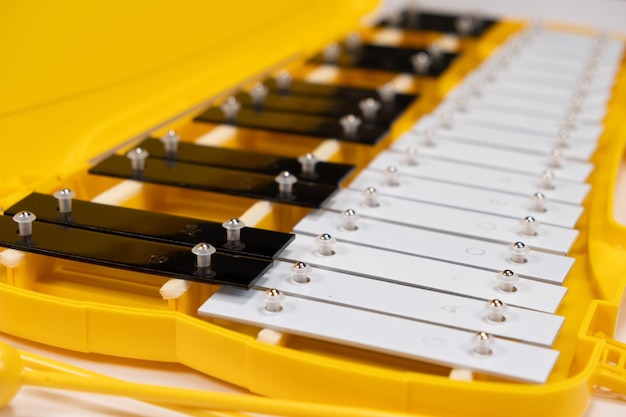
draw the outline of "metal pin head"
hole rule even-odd
[[[294,175],[287,171],[282,171],[279,175],[275,177],[275,181],[278,183],[279,189],[279,193],[286,195],[291,194],[293,190],[293,185],[297,182],[297,178]]]
[[[265,310],[274,313],[280,312],[284,309],[281,304],[285,297],[278,289],[273,288],[269,289],[265,292]]]
[[[148,151],[142,148],[138,147],[131,150],[126,153],[126,157],[131,161],[131,166],[134,172],[142,172],[145,168],[145,161],[149,155]]]
[[[301,165],[302,175],[308,178],[313,178],[316,176],[315,167],[319,160],[311,153],[307,153],[299,157],[298,156],[298,161]]]
[[[160,139],[163,144],[165,152],[171,155],[177,153],[178,148],[178,144],[180,140],[180,137],[175,130],[171,129],[165,134]]]
[[[288,70],[282,70],[275,76],[276,83],[280,93],[284,94],[288,93],[292,83],[293,78],[291,74]]]
[[[549,190],[554,189],[555,189],[555,175],[553,171],[551,170],[545,170],[541,173],[540,178],[540,184],[541,188]]]
[[[484,83],[481,79],[477,78],[473,79],[470,84],[470,88],[472,95],[473,95],[478,97],[482,95]]]
[[[550,151],[548,161],[548,166],[552,168],[560,168],[563,166],[563,162],[564,158],[562,150],[559,148],[555,148]]]
[[[332,250],[332,246],[336,243],[336,239],[327,233],[319,234],[315,239],[315,241],[318,246],[318,251],[320,255],[329,256],[334,255],[335,252]]]
[[[474,20],[472,16],[467,14],[463,14],[456,19],[455,24],[455,28],[457,32],[460,36],[467,36],[471,35],[475,28]]]
[[[230,122],[235,122],[239,112],[241,108],[241,104],[238,101],[234,96],[230,96],[224,101],[220,107],[223,113],[225,121]]]
[[[508,293],[517,292],[516,283],[520,280],[517,274],[511,270],[506,269],[497,273],[496,277],[498,281],[498,287],[500,291]]]
[[[565,148],[569,146],[570,133],[568,129],[564,127],[560,129],[558,133],[557,132],[556,144],[558,148]]]
[[[191,250],[192,254],[196,255],[196,266],[199,268],[207,268],[211,266],[211,255],[215,253],[216,249],[212,245],[202,242],[200,242],[194,246]]]
[[[384,172],[384,181],[386,185],[391,186],[397,186],[400,184],[399,177],[399,173],[397,167],[393,165],[391,165],[386,168]]]
[[[486,303],[485,308],[487,311],[487,320],[491,322],[498,323],[504,322],[507,318],[503,315],[508,311],[508,306],[499,299],[492,299]]]
[[[21,211],[17,213],[11,218],[18,224],[18,230],[19,236],[24,237],[32,235],[32,224],[36,218],[35,214],[31,212],[27,211]]]
[[[342,126],[343,130],[344,136],[348,138],[355,138],[357,135],[358,129],[361,124],[361,119],[354,115],[351,114],[344,116],[339,120],[339,124]]]
[[[294,282],[302,284],[311,282],[310,276],[309,276],[312,270],[312,267],[304,262],[298,261],[293,264],[292,269],[292,278]]]
[[[405,149],[404,153],[406,165],[410,165],[414,166],[419,164],[419,160],[417,148],[410,146]]]
[[[63,214],[70,213],[72,209],[72,200],[75,195],[73,191],[68,188],[64,188],[57,191],[52,195],[58,200],[58,208],[59,212]]]
[[[342,223],[342,229],[349,231],[353,231],[358,229],[357,222],[360,217],[353,209],[350,208],[345,210],[341,213]]]
[[[446,109],[439,113],[438,117],[439,125],[444,128],[451,128],[453,123],[453,114],[452,110],[448,109]]]
[[[564,124],[566,127],[571,129],[575,127],[577,120],[577,114],[574,110],[570,109],[571,110],[566,111],[564,118]]]
[[[352,32],[347,35],[347,36],[345,40],[345,44],[349,52],[349,53],[354,54],[359,52],[363,43],[361,35],[357,32]]]
[[[435,63],[439,62],[442,58],[443,57],[444,49],[443,42],[439,40],[436,40],[429,45],[428,44],[427,51],[430,56],[431,60]]]
[[[542,213],[547,211],[547,197],[541,192],[535,192],[531,197],[531,205],[533,210],[537,212]]]
[[[437,138],[436,131],[434,128],[427,128],[425,129],[424,129],[421,135],[422,141],[423,144],[430,147],[435,146],[437,142]]]
[[[373,121],[376,119],[376,115],[381,106],[381,104],[376,100],[372,98],[367,98],[359,101],[359,107],[362,113],[363,117],[366,121]]]
[[[525,216],[521,221],[521,234],[527,236],[537,236],[537,229],[540,224],[535,217],[531,216]]]
[[[527,262],[526,256],[530,250],[523,242],[517,241],[512,244],[509,248],[511,255],[510,261],[521,264]]]
[[[267,95],[269,91],[267,87],[261,82],[256,82],[252,88],[249,92],[250,97],[254,105],[258,108],[263,107],[264,102]]]
[[[455,109],[461,112],[465,112],[468,110],[468,106],[469,98],[468,94],[462,93],[456,96],[454,100],[454,105]]]
[[[494,340],[493,336],[485,332],[481,331],[476,334],[473,338],[474,347],[473,348],[473,353],[482,356],[487,356],[493,354],[492,347],[493,343],[494,345]]]
[[[381,100],[383,104],[388,105],[388,106],[393,104],[395,100],[396,92],[395,85],[391,82],[387,82],[381,86],[377,88],[377,91]]]
[[[323,49],[322,54],[324,59],[327,64],[336,64],[341,53],[341,46],[337,43],[331,43]]]
[[[431,59],[429,55],[425,52],[419,52],[411,57],[411,63],[413,67],[415,73],[420,74],[418,75],[423,75],[427,74],[430,68],[431,64]]]
[[[373,187],[367,187],[363,192],[364,201],[363,202],[364,206],[369,207],[377,207],[379,206],[378,195],[378,191]]]

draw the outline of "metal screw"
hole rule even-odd
[[[373,121],[376,119],[376,115],[381,106],[381,104],[376,100],[372,98],[368,98],[360,101],[359,103],[359,107],[363,115],[363,118],[367,121]]]
[[[326,63],[333,64],[337,63],[337,61],[341,53],[341,48],[339,44],[335,43],[331,43],[323,49],[322,54]]]
[[[36,217],[33,213],[26,211],[21,211],[13,216],[13,220],[18,224],[18,228],[19,236],[26,237],[32,235],[32,224]]]
[[[537,212],[546,212],[547,210],[547,200],[546,196],[542,193],[540,192],[535,192],[531,198],[532,208],[532,209]]]
[[[291,73],[287,70],[281,70],[275,77],[278,89],[279,89],[280,93],[284,94],[288,93],[292,83],[292,78]]]
[[[553,171],[551,170],[545,170],[541,173],[540,180],[540,184],[541,188],[548,189],[554,189],[555,187],[555,176]]]
[[[268,93],[267,87],[261,82],[257,82],[252,88],[249,92],[249,94],[252,100],[254,105],[258,108],[262,108],[266,97]]]
[[[392,105],[394,102],[396,94],[396,90],[394,85],[392,82],[388,82],[377,88],[378,93],[382,102],[387,105]]]
[[[298,161],[301,165],[301,169],[303,176],[310,178],[316,176],[315,167],[319,160],[311,153],[307,153],[299,157]]]
[[[361,35],[357,32],[351,32],[346,38],[345,43],[349,52],[353,54],[358,53],[362,45],[362,40]]]
[[[419,162],[418,157],[418,152],[416,148],[414,147],[407,147],[404,152],[405,160],[408,165],[414,165],[412,166],[418,165]]]
[[[414,71],[418,74],[422,75],[426,74],[429,70],[431,65],[431,60],[429,56],[426,52],[419,52],[411,57],[411,61]]]
[[[61,214],[71,213],[72,209],[72,198],[76,195],[73,191],[68,188],[64,188],[57,191],[52,195],[58,200],[58,209]]]
[[[390,186],[398,186],[399,184],[399,173],[397,167],[392,165],[387,167],[384,173],[385,179],[385,184],[389,185]]]

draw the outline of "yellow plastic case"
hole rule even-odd
[[[578,260],[564,284],[570,289],[557,313],[567,318],[554,347],[562,353],[547,383],[540,385],[514,383],[479,374],[471,381],[450,380],[447,368],[287,335],[278,346],[255,341],[259,328],[197,318],[195,309],[217,288],[195,282],[180,299],[163,301],[158,292],[161,281],[139,274],[29,254],[3,251],[0,272],[0,332],[71,350],[158,361],[177,362],[266,396],[440,416],[526,416],[530,415],[573,416],[583,414],[595,386],[626,394],[626,346],[611,339],[626,278],[626,228],[614,222],[612,211],[617,172],[625,151],[626,131],[620,121],[625,111],[626,73],[622,67],[598,150],[593,159],[597,166],[590,180],[592,190],[585,203],[585,213],[578,225],[580,235],[570,254]],[[0,7],[0,37],[7,60],[0,68],[3,89],[0,104],[1,159],[0,206],[4,209],[32,191],[49,193],[70,186],[82,200],[92,198],[120,181],[86,175],[86,169],[103,155],[126,148],[136,138],[174,126],[188,140],[211,127],[194,126],[188,118],[200,105],[288,66],[298,76],[311,69],[301,63],[310,54],[354,29],[375,6],[374,1],[264,1],[210,2],[195,0],[172,2],[73,1],[58,2],[4,2]],[[242,214],[256,202],[251,200],[148,185],[122,205],[218,220]],[[462,43],[463,56],[441,79],[413,86],[422,92],[422,99],[395,125],[390,140],[407,128],[418,115],[432,108],[447,90],[511,34],[524,26],[517,22],[499,22],[480,39]],[[258,226],[288,231],[308,210],[275,204]],[[365,164],[375,151],[345,145],[334,158]],[[310,150],[318,142],[304,140],[279,149],[269,140],[270,150],[296,156]],[[229,141],[225,146],[262,149],[248,137]],[[362,28],[364,38],[375,29]],[[437,34],[423,34],[429,40]]]

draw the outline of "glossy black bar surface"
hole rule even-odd
[[[457,22],[461,15],[440,13],[426,12],[412,13],[408,11],[402,11],[393,21],[388,18],[383,20],[378,24],[381,26],[389,26],[407,29],[423,30],[447,33],[457,33]],[[469,32],[469,36],[477,37],[481,35],[494,24],[498,21],[497,20],[482,18],[479,20],[475,20],[475,27]]]
[[[394,47],[367,44],[362,46],[358,52],[352,53],[343,48],[336,63],[331,64],[341,67],[354,67],[403,73],[414,73],[414,68],[412,62],[412,57],[421,52],[428,53],[424,49]],[[425,75],[437,77],[450,65],[458,55],[450,53],[443,53],[440,59],[434,60],[430,67]],[[309,62],[320,64],[327,63],[321,53],[314,56]]]
[[[288,171],[297,177],[313,182],[334,185],[339,184],[356,167],[352,165],[319,161],[315,167],[315,172],[313,176],[306,175],[302,172],[301,165],[297,159],[274,155],[258,153],[244,150],[224,148],[200,145],[179,141],[177,154],[174,159],[178,161],[194,164],[210,166],[276,176],[283,171]],[[147,150],[153,158],[172,158],[165,150],[163,144],[157,139],[150,138],[137,145]]]
[[[89,173],[171,186],[221,193],[294,205],[319,208],[337,190],[337,186],[300,181],[293,185],[293,193],[286,195],[279,194],[279,189],[274,176],[225,169],[151,158],[147,159],[144,171],[140,173],[132,170],[130,162],[126,157],[118,155],[112,155],[90,169]]]
[[[307,114],[285,113],[269,110],[258,112],[253,109],[244,107],[240,110],[235,122],[226,120],[220,108],[211,107],[193,120],[217,124],[230,124],[234,126],[267,130],[285,133],[318,137],[323,138],[332,138],[344,141],[369,145],[376,145],[388,132],[390,126],[371,123],[361,123],[355,136],[345,135],[338,118],[325,117]]]
[[[191,251],[189,247],[179,246],[127,237],[102,233],[48,223],[35,221],[32,226],[34,232],[28,237],[20,237],[17,231],[17,226],[10,216],[0,216],[0,246],[49,256],[162,276],[216,284],[230,285],[239,287],[250,288],[259,277],[271,266],[272,261],[268,259],[259,259],[216,253],[212,255],[210,269],[196,267],[196,256]]]
[[[211,244],[220,252],[252,257],[272,259],[286,247],[295,237],[291,234],[246,227],[240,231],[241,244],[235,247],[226,241],[226,232],[221,223],[149,211],[95,203],[76,199],[72,200],[72,211],[68,214],[60,214],[57,201],[52,195],[32,193],[6,210],[5,215],[13,215],[21,211],[28,211],[36,214],[38,222],[44,222],[108,233],[192,247],[196,244],[202,242]]]

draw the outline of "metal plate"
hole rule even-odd
[[[301,169],[301,165],[296,158],[252,152],[243,150],[200,145],[184,142],[178,142],[178,149],[175,159],[181,162],[236,170],[276,176],[283,171],[287,171],[302,179],[311,182],[333,185],[341,183],[347,175],[355,169],[353,165],[320,161],[315,166],[315,175],[305,177]],[[165,151],[163,144],[157,139],[150,138],[137,145],[147,150],[151,157],[167,159],[171,158]]]
[[[238,255],[273,259],[295,237],[291,234],[247,227],[240,231],[242,248],[234,248],[226,243],[226,232],[221,223],[172,215],[156,212],[95,203],[76,199],[72,201],[72,213],[67,217],[58,212],[57,201],[53,196],[37,193],[33,193],[6,210],[5,215],[13,215],[20,211],[28,211],[36,214],[38,221],[60,224],[65,226],[81,228],[106,233],[115,234],[180,245],[191,246],[203,242],[213,245],[218,251]]]
[[[266,259],[258,259],[215,253],[212,257],[211,271],[203,271],[196,267],[196,257],[188,247],[178,246],[162,243],[102,233],[35,221],[33,225],[33,235],[26,240],[17,234],[17,226],[10,216],[0,216],[0,246],[55,257],[145,273],[207,283],[220,284],[249,288],[271,265],[273,261]]]
[[[345,135],[339,122],[339,118],[324,117],[306,114],[285,113],[269,110],[258,112],[252,109],[244,107],[239,111],[236,122],[230,122],[225,119],[221,109],[213,106],[196,117],[195,121],[217,124],[231,124],[238,127],[243,127],[268,130],[285,133],[318,137],[323,138],[332,138],[349,142],[370,145],[376,145],[388,132],[390,126],[371,123],[362,123],[359,127],[355,137]]]
[[[150,158],[146,162],[145,170],[141,174],[133,171],[129,160],[125,157],[117,155],[112,155],[89,170],[90,173],[165,185],[215,192],[308,207],[319,207],[337,190],[336,186],[300,181],[293,185],[293,192],[288,196],[282,196],[278,191],[278,187],[273,176],[196,165]]]

